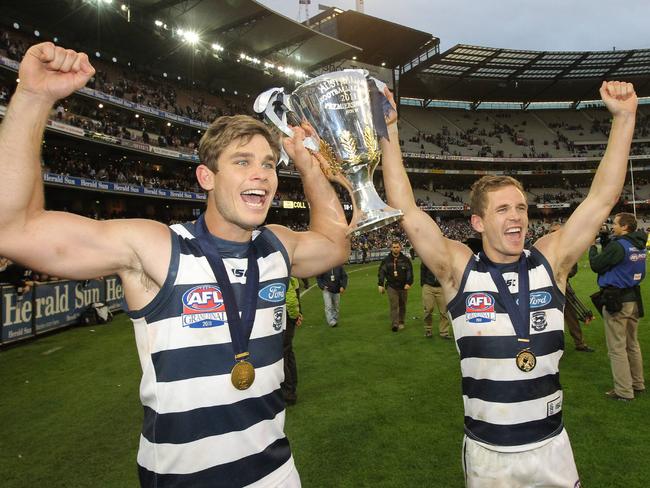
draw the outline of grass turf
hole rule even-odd
[[[286,428],[304,487],[403,487],[409,486],[462,487],[461,447],[463,418],[458,357],[453,341],[424,339],[419,285],[410,291],[406,329],[398,333],[390,332],[387,298],[376,293],[376,263],[348,267],[350,286],[342,298],[340,326],[333,329],[325,324],[320,291],[315,287],[302,296],[305,323],[297,332],[294,343],[299,369],[298,404],[288,409]],[[41,486],[54,487],[137,487],[136,455],[142,412],[138,398],[140,368],[130,322],[122,313],[109,325],[68,329],[0,352],[0,482],[4,488]],[[565,391],[564,417],[584,487],[646,487],[650,434],[647,427],[650,414],[650,395],[643,396],[630,403],[607,400],[602,394],[612,386],[601,317],[583,329],[587,343],[598,350],[594,353],[575,352],[571,337],[566,335],[566,351],[561,364],[561,378]],[[583,301],[589,304],[588,295],[596,289],[595,277],[583,260],[573,284]],[[641,319],[639,333],[642,349],[650,348],[649,318]],[[650,305],[647,284],[643,289],[648,309]]]

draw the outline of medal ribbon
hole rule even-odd
[[[498,267],[488,259],[482,251],[479,258],[485,263],[501,297],[506,310],[515,330],[517,337],[520,342],[529,342],[530,328],[530,313],[529,280],[525,254],[520,255],[518,270],[518,306],[515,302]]]
[[[248,263],[243,301],[243,311],[241,315],[225,266],[217,248],[210,240],[211,235],[207,229],[204,213],[198,219],[196,227],[198,231],[195,240],[210,265],[220,287],[225,306],[234,354],[237,360],[248,358],[248,345],[255,318],[257,305],[257,289],[259,282],[259,272],[254,245],[250,243],[248,253]]]

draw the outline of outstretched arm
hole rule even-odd
[[[424,263],[438,277],[447,297],[452,296],[458,288],[463,271],[472,253],[470,249],[462,243],[446,238],[434,220],[417,207],[410,182],[403,164],[395,113],[388,121],[388,128],[389,140],[381,139],[383,179],[389,205],[402,210],[404,214],[401,223],[411,243]],[[395,109],[392,94],[386,89],[385,93]]]
[[[300,278],[314,276],[343,263],[348,259],[350,252],[350,242],[347,236],[348,225],[341,205],[333,188],[321,169],[321,161],[304,147],[303,142],[307,131],[312,131],[308,126],[294,128],[294,137],[283,140],[285,149],[300,173],[306,198],[309,204],[310,214],[310,230],[305,232],[295,232],[283,226],[274,225],[268,226],[280,238],[288,252],[292,263],[292,275]]]
[[[634,131],[637,100],[633,85],[629,83],[613,81],[603,83],[600,89],[601,97],[613,118],[607,148],[597,170],[587,197],[576,209],[566,223],[560,230],[543,237],[535,245],[545,254],[558,278],[566,277],[572,266],[592,243],[602,224],[606,220],[615,204],[617,203],[625,181],[629,153]]]
[[[55,101],[65,97],[82,87],[95,72],[86,55],[62,48],[48,42],[30,47],[19,67],[20,82],[9,106],[0,130],[0,235],[0,255],[5,255],[31,268],[51,275],[85,279],[143,266],[134,250],[146,246],[151,236],[150,232],[166,233],[165,242],[169,248],[169,233],[161,224],[108,222],[98,222],[72,214],[45,211],[43,207],[43,188],[40,163],[40,149],[47,117]],[[152,258],[158,251],[150,248]]]

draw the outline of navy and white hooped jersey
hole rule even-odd
[[[249,343],[250,361],[255,368],[255,379],[250,389],[239,391],[231,384],[231,371],[235,361],[221,290],[210,266],[194,239],[195,223],[171,226],[172,254],[166,281],[153,301],[141,310],[128,312],[134,324],[137,346],[143,373],[140,389],[141,400],[144,407],[144,421],[137,458],[141,485],[149,487],[275,487],[293,471],[294,465],[288,441],[284,433],[285,407],[279,384],[284,380],[283,357],[283,334],[286,318],[285,294],[291,266],[286,250],[274,234],[266,228],[253,232],[253,242],[258,256],[259,280],[256,315]],[[237,302],[241,306],[246,279],[248,243],[237,243],[210,237],[222,256]]]
[[[466,434],[493,450],[508,452],[528,450],[543,444],[562,431],[562,404],[563,396],[559,380],[559,362],[564,350],[563,314],[564,296],[556,285],[549,263],[537,249],[525,250],[529,278],[530,298],[530,344],[518,342],[516,333],[503,302],[485,264],[477,255],[472,257],[466,267],[458,293],[449,303],[448,308],[461,360],[462,384]],[[499,267],[512,296],[517,302],[518,282],[518,262]],[[537,361],[535,368],[528,372],[521,371],[516,364],[516,354],[527,346],[535,354]]]

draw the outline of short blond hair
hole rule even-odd
[[[524,189],[521,183],[517,180],[509,176],[499,176],[487,175],[482,177],[473,184],[471,188],[470,199],[470,207],[472,213],[483,217],[487,206],[487,193],[509,186],[514,186],[525,195]]]
[[[219,116],[208,128],[199,143],[199,156],[201,163],[207,166],[210,170],[214,172],[218,171],[217,162],[218,158],[227,146],[234,141],[240,139],[243,145],[248,143],[254,135],[261,135],[266,139],[270,146],[276,161],[280,158],[280,143],[278,135],[274,132],[262,122],[248,115]]]

